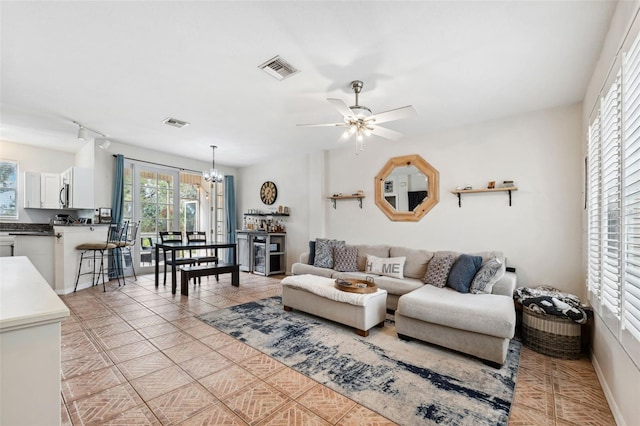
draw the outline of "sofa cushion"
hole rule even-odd
[[[389,245],[356,245],[358,252],[358,271],[364,271],[366,265],[367,255],[372,255],[384,258],[389,256]]]
[[[513,298],[500,295],[461,293],[449,288],[437,288],[433,286],[424,286],[416,290],[401,296],[398,303],[398,312],[405,316],[427,322],[502,338],[510,338],[514,336],[516,318]]]
[[[501,279],[505,272],[502,264],[498,258],[492,258],[483,264],[476,274],[471,283],[470,292],[475,294],[482,293],[491,294],[494,284]]]
[[[429,262],[426,273],[424,277],[424,283],[439,287],[444,287],[446,284],[448,275],[453,263],[453,256],[449,254],[440,256],[436,254]]]
[[[310,242],[309,240],[309,252],[308,263],[309,265],[313,265],[315,260],[315,256],[316,244],[315,240],[311,240]]]
[[[348,245],[343,247],[338,246],[333,248],[334,266],[334,271],[345,272],[350,272],[357,271],[357,248],[354,246],[350,246]]]
[[[367,255],[367,261],[365,269],[366,273],[389,276],[396,278],[403,278],[403,271],[406,258],[404,257],[386,258],[382,258],[371,255]]]
[[[447,286],[448,286],[462,293],[468,293],[473,279],[480,268],[482,264],[482,257],[478,256],[473,256],[465,254],[461,254],[452,266],[447,279]]]
[[[374,282],[378,287],[386,290],[390,294],[399,295],[403,295],[410,292],[415,290],[424,286],[424,284],[421,280],[410,278],[406,278],[401,279],[385,276],[374,276]]]
[[[292,266],[292,274],[295,275],[311,274],[324,277],[331,277],[335,270],[331,269],[318,267],[304,263],[294,263]]]
[[[425,275],[428,264],[434,253],[432,251],[395,246],[391,246],[389,252],[389,257],[406,257],[404,268],[403,276],[422,280]]]

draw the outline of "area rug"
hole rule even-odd
[[[418,424],[507,425],[513,397],[521,347],[520,342],[512,340],[506,363],[499,369],[486,365],[480,360],[418,341],[405,342],[397,338],[393,321],[387,320],[384,327],[371,329],[368,337],[360,337],[351,328],[297,311],[284,312],[280,296],[231,307],[202,315],[200,319],[307,376],[350,398],[397,423],[404,425]]]

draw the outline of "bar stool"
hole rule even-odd
[[[131,249],[135,244],[139,227],[139,222],[135,222],[130,224],[127,228],[126,236],[123,241],[118,244],[121,249],[127,252],[133,273],[135,282],[137,278],[134,266],[133,258]]]
[[[81,244],[76,247],[76,250],[82,250],[78,273],[74,289],[75,293],[79,282],[80,275],[92,274],[92,286],[97,285],[101,274],[102,275],[103,285],[103,291],[106,292],[106,288],[104,276],[104,255],[105,251],[117,248],[117,244],[110,242],[112,231],[111,233],[111,226],[107,233],[107,237],[106,241],[100,242],[90,242]],[[85,256],[88,252],[92,252],[93,258],[93,267],[91,272],[81,273],[83,260],[85,260]],[[96,273],[96,260],[99,256],[100,265]],[[89,260],[89,255],[86,259]]]

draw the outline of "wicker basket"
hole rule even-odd
[[[523,306],[522,331],[522,337],[524,345],[533,350],[540,353],[558,358],[567,359],[576,359],[580,357],[581,353],[581,325],[568,318],[542,314]]]

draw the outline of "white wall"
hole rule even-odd
[[[593,363],[615,418],[618,424],[636,425],[640,416],[640,404],[638,404],[638,395],[640,395],[640,368],[634,364],[629,356],[610,330],[603,322],[597,313],[595,318],[592,354]],[[640,31],[640,20],[634,19],[640,9],[640,2],[636,1],[619,2],[598,62],[594,70],[583,101],[582,122],[582,153],[586,157],[586,132],[589,122],[589,117],[597,102],[601,90],[608,76],[609,71],[619,50],[627,50]],[[583,242],[582,247],[583,267],[586,271],[586,215],[583,215]]]
[[[69,168],[75,165],[75,155],[72,153],[46,149],[29,145],[19,144],[6,141],[1,141],[0,146],[0,158],[7,160],[17,161],[19,163],[18,196],[18,220],[4,220],[4,222],[43,223],[49,223],[54,215],[64,211],[58,210],[24,209],[24,172],[43,172],[60,173]]]

